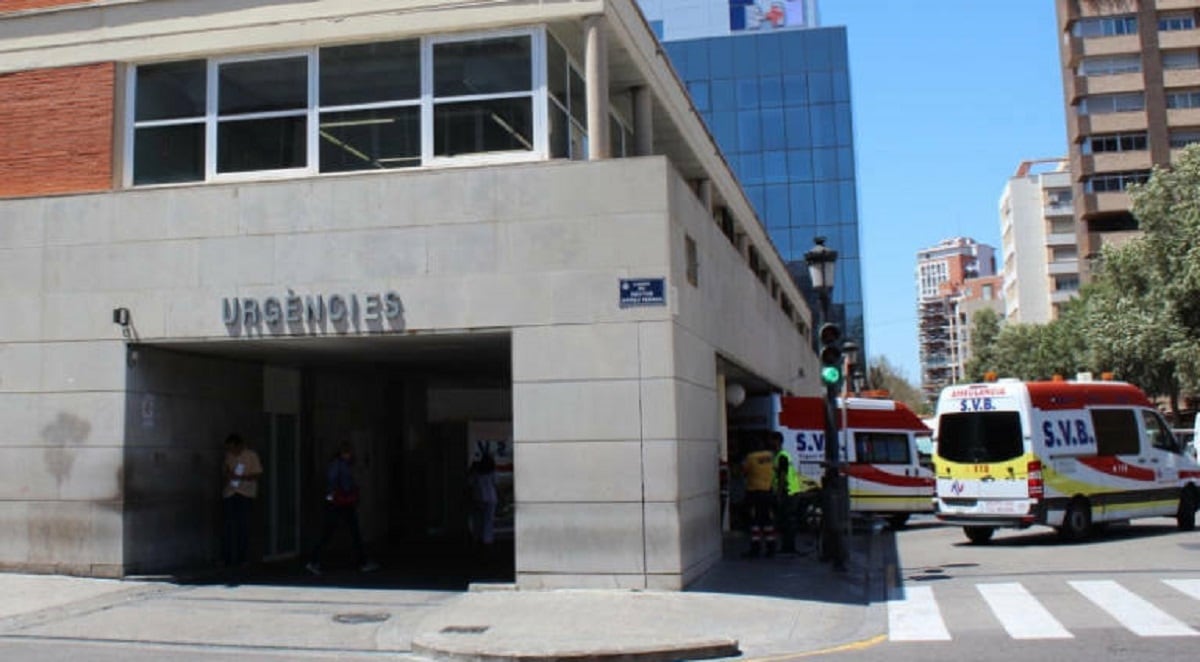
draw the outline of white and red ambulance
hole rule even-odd
[[[1028,382],[1001,380],[997,382],[956,385],[945,388],[939,396],[936,438],[937,516],[946,522],[962,525],[968,538],[978,544],[989,540],[998,526],[1022,528],[1037,524],[1053,526],[1068,540],[1087,537],[1093,524],[1157,516],[1175,516],[1180,530],[1193,530],[1200,487],[1200,466],[1186,454],[1162,416],[1139,388],[1127,383],[1104,381],[1058,381]]]
[[[933,433],[912,410],[902,403],[888,399],[862,398],[838,398],[835,416],[841,442],[842,469],[847,477],[851,513],[886,516],[895,527],[903,526],[911,513],[933,513],[934,480],[932,471],[922,464],[919,444]],[[816,482],[822,479],[825,455],[825,399],[820,397],[782,397],[776,430],[783,435],[783,446],[803,475]]]

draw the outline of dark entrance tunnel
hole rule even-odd
[[[124,485],[124,554],[126,575],[167,575],[182,581],[332,585],[390,588],[464,589],[470,582],[513,581],[511,342],[507,333],[392,337],[261,339],[130,347],[128,359]],[[234,431],[245,438],[265,466],[250,520],[249,565],[233,568],[221,567],[221,467],[224,437]],[[342,441],[355,448],[355,474],[362,492],[357,512],[369,557],[381,566],[375,572],[360,573],[347,529],[339,530],[323,550],[319,577],[303,568],[321,532],[325,513],[326,466]],[[469,521],[471,506],[466,474],[471,460],[485,451],[496,457],[499,498],[496,541],[486,548],[472,542]]]

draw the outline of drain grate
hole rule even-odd
[[[333,615],[333,621],[344,624],[353,624],[376,623],[385,621],[390,618],[390,614],[379,612],[374,613],[344,613]]]
[[[440,631],[440,633],[447,634],[481,634],[487,631],[490,626],[466,626],[453,625],[444,627]]]

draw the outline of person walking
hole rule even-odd
[[[357,510],[360,494],[353,472],[354,453],[352,444],[343,441],[336,456],[329,463],[326,474],[327,486],[325,497],[325,520],[321,536],[313,548],[305,568],[314,575],[322,575],[321,553],[339,527],[344,525],[349,529],[360,572],[371,572],[378,569],[380,565],[368,559],[362,539]]]
[[[774,453],[768,449],[765,439],[756,440],[755,449],[743,458],[742,469],[746,480],[745,497],[750,523],[750,549],[743,555],[749,558],[755,558],[764,553],[769,557],[775,554],[774,499],[772,488],[774,477]]]
[[[222,466],[223,474],[222,496],[223,506],[224,535],[222,541],[222,559],[226,568],[243,567],[247,562],[247,554],[249,543],[249,521],[257,491],[258,482],[262,474],[262,465],[256,452],[248,448],[242,438],[236,434],[229,434],[224,443],[225,454]]]

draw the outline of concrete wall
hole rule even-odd
[[[781,387],[793,387],[804,353],[801,337],[663,158],[343,176],[235,185],[188,186],[0,202],[0,411],[15,412],[19,425],[0,428],[0,447],[25,468],[26,481],[7,482],[0,507],[13,531],[50,519],[30,509],[72,509],[86,548],[39,548],[47,565],[152,563],[172,548],[121,551],[121,489],[127,445],[145,448],[135,460],[138,494],[154,494],[140,482],[157,462],[180,471],[241,421],[239,412],[206,433],[189,427],[210,404],[193,392],[168,401],[187,415],[144,440],[136,419],[103,423],[126,409],[126,354],[111,309],[127,307],[142,343],[260,341],[289,335],[289,329],[225,326],[222,299],[283,297],[289,294],[398,292],[404,317],[386,328],[332,327],[302,331],[335,342],[373,333],[512,329],[513,410],[516,463],[518,579],[524,586],[597,583],[677,588],[703,570],[718,553],[716,356],[730,359]],[[69,412],[93,431],[70,443],[101,447],[65,453],[77,465],[70,481],[58,481],[44,455],[63,446],[46,432],[57,416],[56,402],[74,398]],[[666,277],[668,306],[625,309],[618,307],[619,277]],[[30,532],[0,542],[0,565],[25,568],[36,564]],[[177,378],[157,375],[148,364],[129,388],[129,399],[170,391]],[[687,284],[682,260],[685,234],[696,240],[700,257],[700,287]],[[228,396],[237,411],[255,404],[247,392]],[[128,524],[160,521],[139,505]],[[253,379],[232,370],[248,389]],[[217,383],[200,374],[204,390]]]
[[[128,384],[124,399],[125,425],[123,458],[115,458],[112,468],[124,477],[124,573],[156,572],[202,565],[220,559],[223,440],[232,432],[241,435],[250,447],[262,455],[265,432],[263,421],[263,370],[259,364],[188,355],[142,346],[128,354]],[[252,526],[250,558],[261,557],[263,543],[261,526]],[[262,523],[260,511],[251,520]],[[261,497],[255,504],[261,512]]]

